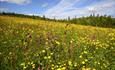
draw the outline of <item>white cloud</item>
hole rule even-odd
[[[82,8],[73,7],[73,5],[77,4],[78,3],[80,2],[78,1],[84,1],[82,0],[61,0],[60,3],[59,3],[55,6],[52,8],[48,10],[44,13],[47,17],[52,18],[54,18],[54,16],[57,18],[67,18],[68,16],[73,17],[78,16],[76,17],[87,16],[93,13],[104,15],[102,14],[109,14],[107,15],[115,14],[114,12],[115,10],[114,5],[115,7],[115,0],[104,0],[99,2],[93,3],[89,5]]]
[[[48,10],[44,13],[46,16],[50,16],[48,15],[52,16],[56,16],[62,13],[63,12],[65,12],[63,11],[69,8],[75,4],[77,2],[81,0],[61,0],[57,5],[52,8]]]
[[[30,0],[0,0],[0,2],[5,2],[18,4],[26,4],[30,3]]]

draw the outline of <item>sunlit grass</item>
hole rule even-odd
[[[6,16],[0,16],[0,70],[40,70],[38,69],[43,70],[41,69],[48,70],[115,70],[115,64],[114,66],[115,61],[114,57],[115,43],[115,29],[109,28],[102,28],[98,27],[86,26],[57,22],[50,21],[38,20],[26,18],[22,18]]]

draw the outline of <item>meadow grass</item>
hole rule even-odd
[[[59,22],[49,21],[40,20],[27,18],[23,18],[7,16],[0,16],[0,70],[115,70],[115,29],[109,28],[104,28],[88,26],[79,25],[63,23]]]

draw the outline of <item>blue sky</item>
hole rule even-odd
[[[26,14],[33,15],[31,14],[37,15],[41,15],[39,16],[46,15],[46,17],[52,18],[56,17],[55,18],[61,19],[66,18],[69,16],[72,18],[76,16],[76,17],[87,16],[88,16],[93,13],[102,15],[107,14],[105,15],[110,15],[114,17],[115,17],[115,0],[0,0],[0,12],[4,11],[8,12],[12,12]]]

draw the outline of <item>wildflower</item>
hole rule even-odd
[[[82,70],[91,70],[91,68],[84,68],[83,66]]]
[[[89,60],[85,59],[85,63],[86,62]]]
[[[27,63],[30,64],[30,62]]]
[[[52,55],[53,55],[53,53],[49,53]]]
[[[32,64],[32,68],[35,68],[35,64]]]
[[[53,70],[54,70],[54,67],[50,68]]]
[[[24,66],[23,68],[25,69],[28,68]]]
[[[66,65],[65,63],[64,66]]]
[[[77,64],[77,63],[75,63],[74,65],[76,68]]]
[[[44,58],[45,59],[47,59],[46,55]]]
[[[41,70],[39,66],[38,69],[39,70]]]
[[[45,42],[46,46],[48,43],[49,42]]]
[[[49,59],[52,57],[50,56],[46,57]]]
[[[61,70],[65,70],[66,68],[67,67],[62,67]]]
[[[60,42],[59,41],[55,41],[56,43],[56,44],[60,45]]]
[[[100,64],[100,62],[97,63]]]
[[[72,66],[72,62],[70,61],[68,61],[68,65]]]
[[[21,63],[22,66],[25,66],[25,63]]]
[[[8,53],[11,55],[12,53],[13,52]]]
[[[83,52],[86,54],[89,52],[85,51]]]
[[[33,61],[30,63],[33,64]]]
[[[45,50],[42,50],[43,53],[45,53]]]
[[[94,67],[92,70],[96,70]]]
[[[57,68],[60,66],[56,65]]]
[[[59,70],[61,70],[61,68],[56,69]]]
[[[82,64],[85,64],[84,60],[83,62],[82,60]]]
[[[55,64],[52,64],[52,68],[54,65]]]
[[[80,55],[79,58],[82,58],[82,55]]]

